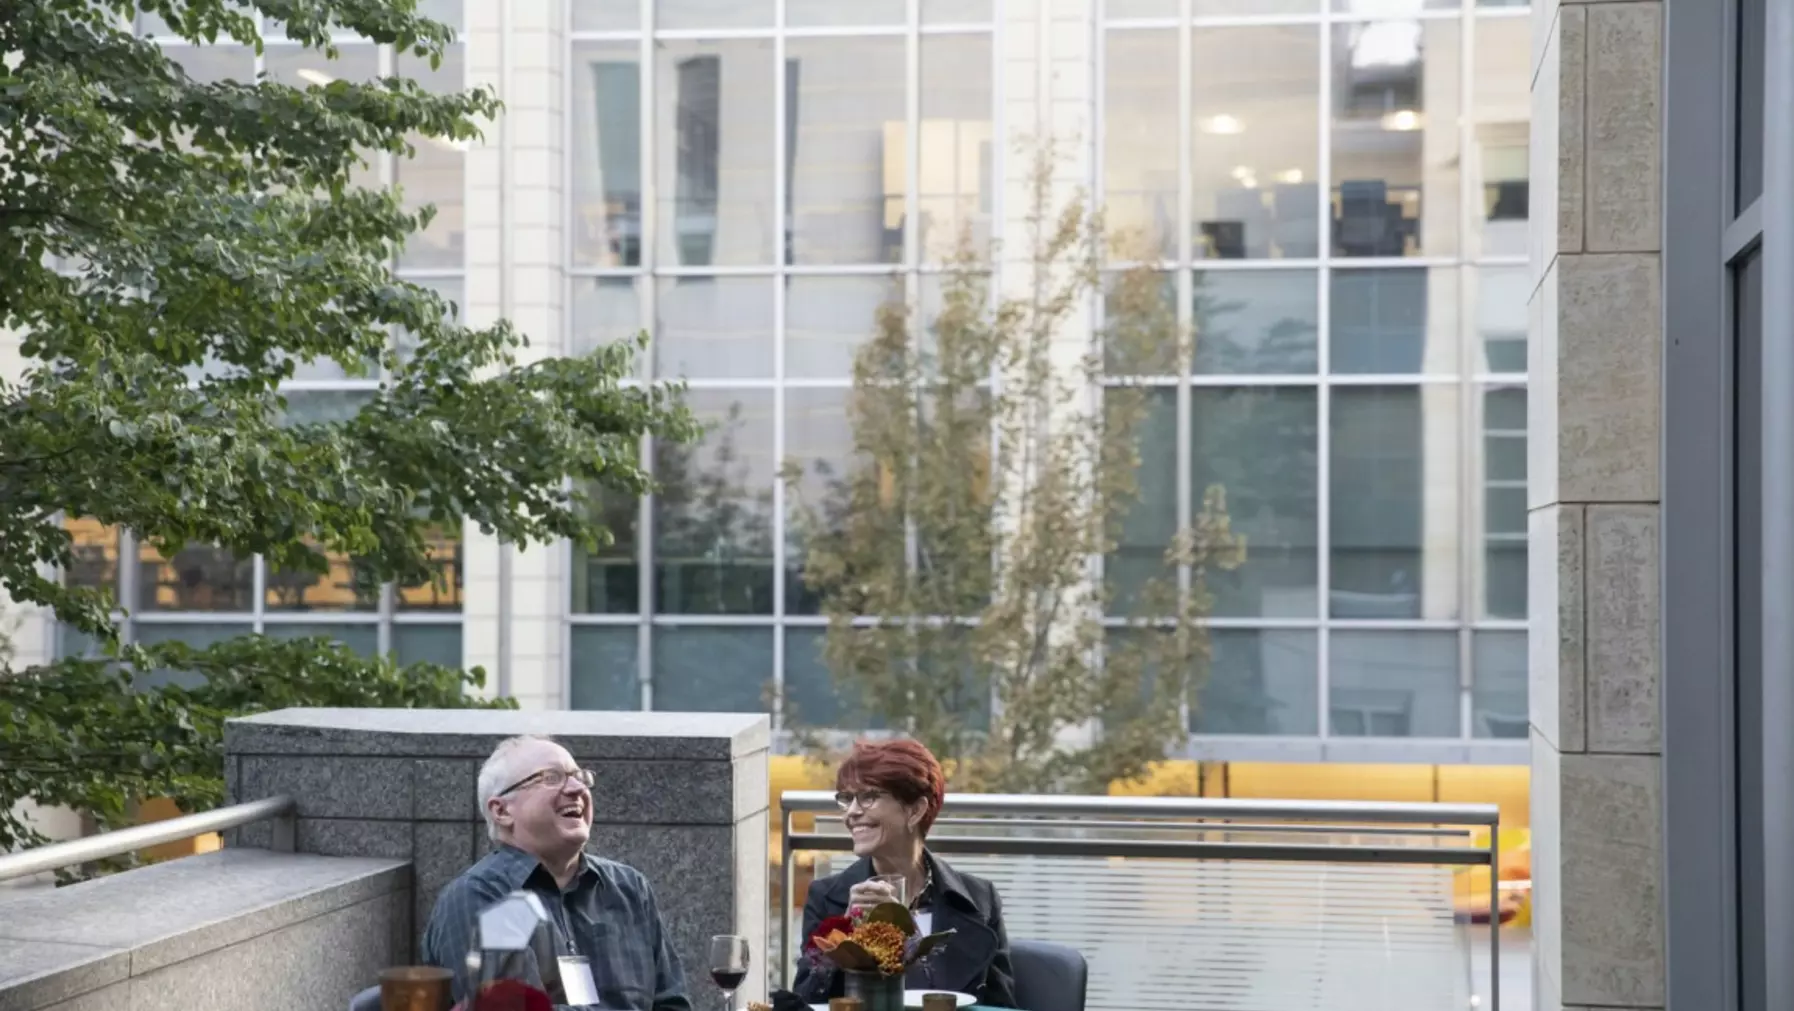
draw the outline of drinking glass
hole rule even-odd
[[[732,1011],[736,992],[745,980],[749,966],[749,947],[746,937],[734,935],[717,935],[712,937],[709,949],[710,974],[714,982],[725,993],[725,1011]]]
[[[907,878],[900,873],[874,875],[868,880],[885,884],[892,889],[892,901],[898,904],[906,904]]]

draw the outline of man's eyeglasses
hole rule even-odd
[[[839,791],[835,796],[835,800],[839,808],[843,811],[849,811],[856,802],[862,810],[867,810],[889,795],[887,791],[875,789],[867,789],[858,791]]]
[[[498,792],[495,796],[504,796],[530,786],[543,785],[552,790],[560,790],[569,779],[574,779],[589,790],[595,784],[595,774],[584,768],[569,770],[558,768],[549,768],[534,773]]]

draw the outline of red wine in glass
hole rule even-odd
[[[725,995],[725,1011],[732,1011],[736,992],[745,980],[749,966],[749,952],[746,938],[735,935],[716,935],[710,941],[709,962],[712,979]]]

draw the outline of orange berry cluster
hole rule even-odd
[[[892,924],[880,922],[860,924],[854,933],[854,940],[869,953],[878,959],[881,971],[887,974],[894,974],[902,971],[904,949],[907,938],[900,928]]]

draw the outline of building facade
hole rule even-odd
[[[447,588],[354,593],[349,560],[315,584],[197,547],[170,561],[114,532],[77,526],[85,580],[117,589],[127,636],[205,642],[243,631],[332,634],[359,648],[486,667],[500,689],[534,707],[762,710],[785,699],[824,722],[836,708],[781,465],[846,464],[845,404],[853,353],[885,301],[904,298],[926,319],[958,237],[992,246],[1001,283],[1019,283],[1032,150],[1051,140],[1060,195],[1093,194],[1114,226],[1146,235],[1179,319],[1200,334],[1188,374],[1127,378],[1153,387],[1155,410],[1143,433],[1144,499],[1106,571],[1115,580],[1157,556],[1207,484],[1224,484],[1249,560],[1217,594],[1214,670],[1194,708],[1192,757],[1227,760],[1525,764],[1527,715],[1527,387],[1529,7],[1416,0],[597,0],[462,5],[441,0],[425,7],[459,24],[462,38],[429,83],[494,87],[509,113],[465,151],[422,142],[417,159],[375,166],[439,216],[397,266],[451,296],[471,323],[513,318],[539,355],[577,353],[646,328],[655,338],[642,378],[686,378],[692,410],[716,428],[698,447],[644,447],[666,493],[604,508],[617,543],[592,557],[563,545],[515,552],[469,531],[439,539]],[[272,42],[265,53],[168,44],[198,77],[264,73],[299,83],[420,68],[347,39],[337,62]],[[293,402],[319,414],[348,409],[374,384],[317,364],[292,384]],[[43,622],[21,638],[27,656],[83,648]]]

